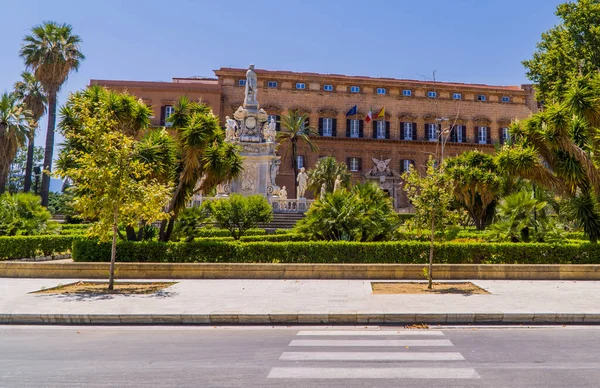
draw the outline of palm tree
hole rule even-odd
[[[0,194],[5,191],[7,179],[11,164],[15,157],[17,152],[25,143],[29,128],[29,123],[31,119],[31,114],[13,93],[3,93],[0,97]]]
[[[600,210],[597,204],[597,199],[600,195],[600,172],[598,155],[596,151],[600,145],[600,76],[596,74],[589,77],[580,77],[572,82],[561,102],[550,105],[543,111],[522,122],[514,122],[510,128],[516,142],[511,146],[505,146],[498,154],[498,164],[505,173],[526,178],[542,186],[553,190],[570,198],[573,206],[577,208],[573,212],[591,242],[596,242],[600,236]]]
[[[309,181],[309,188],[317,196],[320,192],[322,184],[326,184],[326,192],[333,192],[336,177],[339,175],[344,187],[348,187],[350,183],[351,175],[345,163],[339,162],[333,157],[330,156],[320,159],[314,167],[308,171]]]
[[[309,135],[317,135],[307,126],[308,114],[300,114],[297,110],[292,110],[286,115],[281,116],[282,130],[276,135],[280,142],[280,143],[289,141],[292,153],[292,166],[295,178],[298,174],[297,157],[297,147],[299,143],[303,143],[307,144],[312,152],[318,152],[318,146],[310,139]],[[297,192],[297,182],[294,178],[294,192]]]
[[[171,214],[171,218],[161,224],[159,239],[165,242],[169,240],[172,233],[175,221],[180,211],[184,209],[193,194],[197,192],[207,193],[211,191],[219,184],[239,176],[243,169],[242,160],[235,145],[224,141],[224,132],[219,124],[218,117],[213,115],[209,107],[203,104],[191,101],[186,97],[180,97],[174,106],[174,111],[168,120],[177,133],[176,137],[178,152],[178,158],[174,169],[177,173],[172,198],[167,208],[167,212]]]
[[[33,164],[35,132],[36,132],[40,118],[46,113],[47,99],[41,84],[30,72],[22,72],[20,81],[16,82],[14,86],[16,95],[25,105],[32,115],[32,121],[30,124],[30,130],[27,137],[28,146],[24,184],[24,192],[29,192],[31,185],[31,179]]]
[[[40,82],[47,96],[48,102],[48,121],[44,160],[44,168],[50,172],[53,158],[54,138],[54,133],[56,121],[57,95],[61,87],[66,81],[70,72],[78,70],[81,62],[85,57],[80,50],[81,40],[79,36],[72,33],[72,27],[67,24],[59,24],[55,22],[46,22],[32,28],[31,34],[26,35],[19,54],[24,60],[26,65]],[[43,206],[48,206],[50,175],[44,174],[42,178],[41,198]]]

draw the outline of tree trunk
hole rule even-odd
[[[44,168],[48,172],[42,174],[41,201],[42,206],[48,207],[50,181],[51,177],[50,173],[52,165],[55,129],[56,117],[56,109],[57,105],[56,96],[57,92],[50,92],[48,96],[48,122],[45,147],[44,160]]]
[[[6,185],[8,180],[8,176],[10,169],[10,165],[6,165],[6,166],[2,163],[0,163],[0,194],[4,193],[6,189]]]
[[[119,207],[115,206],[114,211],[113,230],[113,234],[111,252],[110,270],[108,290],[114,290],[114,270],[116,258],[116,245],[117,241],[118,223],[118,208]]]
[[[127,240],[130,241],[138,241],[138,238],[134,228],[131,226],[126,226],[126,230]]]
[[[433,261],[434,253],[435,223],[435,216],[432,215],[431,226],[431,232],[430,245],[429,258],[428,279],[428,289],[432,289],[432,281]]]
[[[291,140],[292,156],[292,165],[294,173],[293,175],[294,187],[294,195],[297,195],[297,184],[298,186],[297,179],[298,174],[297,157],[297,145],[295,140]]]
[[[27,154],[25,175],[24,182],[24,189],[23,189],[25,193],[29,192],[31,188],[31,181],[33,165],[34,148],[35,144],[34,145],[35,135],[35,130],[37,127],[37,123],[36,121],[34,128],[30,129],[32,131],[28,137],[28,147]]]

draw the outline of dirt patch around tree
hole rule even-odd
[[[82,281],[63,285],[59,284],[58,286],[31,292],[31,294],[151,294],[160,291],[177,283],[175,282],[114,282],[114,290],[108,290],[108,282],[87,282]]]
[[[433,283],[433,289],[429,290],[426,282],[371,282],[372,293],[375,294],[457,294],[462,295],[485,294],[490,294],[489,292],[481,288],[470,282],[463,282]]]

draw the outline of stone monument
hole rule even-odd
[[[276,147],[275,138],[275,121],[267,122],[268,115],[260,106],[257,99],[258,87],[257,76],[254,70],[254,65],[251,64],[246,73],[245,93],[243,105],[235,111],[232,118],[226,116],[226,141],[239,145],[240,149],[240,154],[243,158],[243,172],[238,179],[220,185],[217,189],[217,196],[226,196],[232,193],[239,193],[243,195],[260,194],[269,197],[278,198],[280,189],[275,183],[275,179],[279,171],[280,157],[275,154]]]

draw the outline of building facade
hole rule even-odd
[[[319,147],[319,152],[311,152],[307,146],[300,144],[298,150],[298,167],[312,168],[321,157],[330,156],[346,162],[356,181],[374,180],[393,197],[396,208],[408,207],[408,203],[401,186],[400,174],[413,167],[423,172],[427,160],[440,146],[440,128],[445,134],[444,155],[450,157],[468,150],[478,149],[485,152],[493,152],[495,146],[509,139],[508,125],[515,119],[524,119],[538,110],[532,86],[501,86],[408,80],[266,70],[256,69],[259,85],[258,100],[265,111],[279,122],[279,117],[293,110],[309,115],[308,126],[316,133],[314,141]],[[243,104],[246,69],[222,68],[215,71],[216,79],[176,78],[171,82],[147,82],[92,80],[91,84],[127,91],[139,97],[154,109],[153,125],[164,125],[174,102],[180,95],[186,95],[191,99],[202,98],[222,120]],[[294,180],[292,158],[287,144],[282,144],[278,150],[283,162],[276,182],[279,186],[294,187]],[[366,120],[369,110],[375,114],[383,108],[382,117],[370,121]]]

